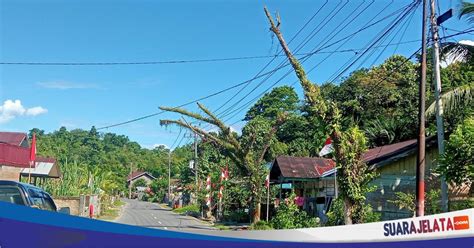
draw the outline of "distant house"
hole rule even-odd
[[[378,177],[372,181],[372,185],[376,186],[376,190],[367,194],[367,202],[372,205],[374,211],[379,212],[383,220],[387,220],[413,216],[413,214],[388,201],[396,199],[396,192],[415,193],[415,188],[417,145],[417,140],[409,140],[393,144],[369,149],[363,156],[364,161],[374,170],[378,173]],[[305,198],[304,209],[314,216],[320,216],[328,210],[337,192],[334,186],[335,177],[334,168],[335,164],[334,160],[319,158],[304,158],[283,156],[275,159],[272,165],[270,173],[270,179],[273,184],[280,184],[283,192],[285,183],[290,190],[294,190],[298,194]],[[440,181],[437,175],[433,172],[437,165],[438,152],[436,138],[431,137],[426,139],[426,157],[425,162],[426,192],[440,188]],[[469,189],[450,189],[450,199],[461,198],[469,195]]]
[[[127,184],[129,185],[134,183],[138,180],[143,179],[147,184],[147,185],[151,183],[156,178],[148,172],[142,171],[136,171],[130,174],[129,175],[127,179]]]
[[[14,132],[0,132],[0,143],[9,144],[15,146],[23,147],[25,148],[29,148],[28,140],[27,135],[26,133]]]
[[[33,184],[36,184],[38,178],[44,181],[45,178],[60,178],[61,173],[55,159],[49,158],[44,158],[37,155],[35,163],[30,170],[29,158],[30,154],[30,150],[26,133],[10,132],[0,132],[0,180],[7,180],[20,181],[22,176],[28,177],[31,176]]]

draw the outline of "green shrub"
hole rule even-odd
[[[249,229],[252,230],[272,230],[273,228],[270,223],[269,223],[265,221],[259,221],[257,222],[252,224]]]
[[[179,208],[177,208],[173,210],[172,211],[179,214],[198,213],[199,213],[200,210],[198,205],[189,205]]]
[[[310,217],[305,211],[300,211],[296,205],[294,204],[293,200],[290,200],[286,203],[281,203],[276,210],[276,214],[273,218],[271,222],[273,228],[278,229],[284,229],[305,228],[315,227],[319,226],[319,218]],[[294,199],[296,195],[292,194],[288,199]]]
[[[333,203],[328,213],[327,212],[328,219],[328,223],[327,221],[326,226],[329,226],[344,225],[344,205],[342,199],[343,198],[337,198]],[[357,213],[363,218],[361,218],[364,224],[365,223],[377,222],[381,220],[381,214],[373,211],[372,207],[368,204],[363,205],[363,210],[361,213]]]
[[[472,199],[461,200],[457,201],[451,201],[449,204],[449,210],[452,211],[462,210],[472,208],[474,208],[474,199],[470,198]]]
[[[237,209],[235,210],[225,210],[224,213],[224,220],[229,222],[244,223],[248,223],[250,220],[249,213],[247,213],[242,209]]]

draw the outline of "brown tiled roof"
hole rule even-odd
[[[0,132],[0,143],[5,143],[18,146],[22,143],[23,140],[27,138],[27,137],[26,133],[14,132]]]
[[[275,159],[272,167],[270,175],[270,180],[277,180],[280,175],[286,178],[301,178],[312,179],[322,177],[324,173],[328,172],[335,168],[335,162],[330,159],[310,157],[300,157],[280,156]]]

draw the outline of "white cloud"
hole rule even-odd
[[[168,148],[169,148],[168,145],[164,144],[154,144],[153,146],[152,144],[152,149],[163,146],[163,147]]]
[[[170,148],[165,144],[153,144],[151,145],[141,144],[141,147],[151,150],[153,150],[154,149],[162,146],[166,148],[166,149]]]
[[[2,104],[4,105],[0,105],[0,123],[5,123],[10,121],[17,117],[25,115],[30,116],[34,116],[42,114],[47,113],[47,109],[44,108],[40,106],[38,106],[30,108],[25,108],[22,104],[20,100],[7,100]]]
[[[51,81],[49,82],[40,82],[36,84],[40,86],[40,87],[52,89],[68,90],[69,89],[99,89],[99,86],[94,84],[88,84],[76,83],[64,81]]]
[[[48,111],[48,110],[40,106],[35,107],[31,108],[30,108],[26,110],[25,114],[29,116],[35,116],[49,112]]]

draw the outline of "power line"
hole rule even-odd
[[[330,46],[337,43],[337,42],[344,41],[344,42],[339,45],[335,50],[339,49],[355,37],[355,35],[365,30],[370,27],[371,27],[392,16],[399,12],[400,12],[407,8],[409,5],[403,7],[373,23],[370,23],[387,9],[392,3],[393,5],[393,0],[381,10],[368,21],[364,24],[362,28],[361,28],[351,35],[349,35],[329,45]],[[327,56],[317,64],[315,65],[307,71],[308,76],[314,69],[315,69],[332,56],[335,53],[331,53]],[[408,41],[403,43],[404,44],[406,43],[417,42],[421,40],[417,40],[413,41]],[[296,81],[291,84],[291,86],[292,86],[299,82],[297,79]],[[357,51],[352,51],[357,54],[359,52]],[[402,42],[401,43],[398,44],[402,44]],[[362,50],[364,49],[359,49]]]
[[[180,135],[181,135],[182,129],[180,128],[179,132],[175,140],[170,147],[170,152],[176,143]]]
[[[335,77],[331,76],[332,80],[328,80],[330,81],[334,81],[346,72],[359,60],[374,46],[392,31],[405,17],[407,17],[410,12],[415,10],[419,3],[420,2],[416,2],[411,6],[391,23],[387,29],[376,36],[375,41],[371,42],[371,43],[366,50],[365,50],[351,62],[349,63],[350,60],[348,61],[348,65],[342,68],[344,68],[344,69],[336,71],[336,73],[332,75],[336,75]]]
[[[366,29],[367,28],[372,26],[402,10],[406,9],[409,5],[401,9],[396,11],[388,16],[381,19],[369,25],[369,23],[373,21],[377,16],[385,10],[385,8],[377,14],[363,26],[363,27],[352,34],[345,37],[329,45],[322,48],[320,47],[327,44],[331,39],[335,37],[335,35],[333,36],[323,44],[320,44],[325,41],[325,39],[318,44],[312,51],[314,54],[322,49],[327,48],[342,41],[346,40],[346,44],[348,38],[352,38],[354,36],[358,33]],[[222,116],[225,117],[233,113],[235,113],[231,117],[224,121],[227,121],[235,117],[239,112],[238,112],[246,107],[264,94],[270,90],[292,72],[291,68],[287,73],[280,78],[268,88],[253,98],[242,105],[238,108]],[[364,9],[351,20],[350,23],[354,22],[354,20],[364,12],[369,6],[373,4],[373,1]],[[328,37],[332,35],[332,33],[336,31],[344,22],[343,20],[328,36]],[[300,58],[301,64],[305,63],[309,56],[304,57],[306,58]],[[339,31],[345,30],[346,26]],[[351,13],[346,20],[352,15]],[[393,3],[392,1],[389,5]],[[338,47],[339,49],[342,45]]]
[[[289,42],[290,43],[301,33],[303,29],[305,29],[308,24],[315,18],[326,5],[329,1],[327,0],[326,1],[312,16],[297,32],[291,39]],[[249,85],[251,81],[244,86],[235,94],[220,106],[216,109],[215,108],[214,112],[217,112],[231,101],[239,94]],[[254,79],[262,73],[278,56],[284,56],[284,54],[281,54],[283,50],[284,49],[280,49],[278,53],[258,72],[254,78]]]
[[[338,6],[343,3],[342,2],[341,0],[337,6],[329,13],[333,13],[328,15],[321,21],[321,25],[317,26],[303,39],[297,47],[296,52],[300,50],[320,31],[347,5],[349,1],[346,1],[346,3],[338,9]],[[218,114],[220,118],[226,117],[227,116],[235,111],[236,110],[232,111],[238,104],[246,98],[264,83],[271,77],[276,73],[272,73],[274,74],[270,74],[245,95],[232,105],[220,113]],[[286,59],[285,59],[279,63],[281,64],[288,63]],[[309,54],[305,57],[309,57],[313,55],[314,54]],[[334,12],[335,8],[336,9],[338,10]],[[326,19],[330,16],[329,20]],[[318,30],[315,32],[316,28]]]
[[[175,107],[173,108],[179,108],[198,102],[212,97],[218,95],[235,88],[240,86],[246,83],[251,80],[247,80],[245,81],[237,84],[224,89],[213,93],[209,95],[193,100]],[[127,121],[122,122],[102,127],[97,128],[97,130],[110,128],[127,124],[141,120],[156,116],[164,113],[168,111],[163,110],[161,111],[147,115]],[[289,65],[288,63],[284,65],[276,68],[261,75],[258,77],[262,77],[269,74],[279,70]]]

